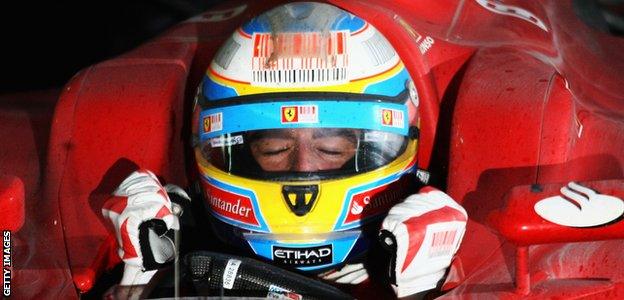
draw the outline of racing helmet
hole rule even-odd
[[[215,55],[197,92],[193,114],[194,148],[204,200],[215,232],[225,242],[239,246],[277,264],[305,271],[320,270],[341,264],[364,253],[373,237],[364,229],[377,226],[392,205],[404,199],[415,187],[416,158],[418,129],[418,95],[406,68],[395,50],[383,35],[366,21],[332,5],[308,2],[299,2],[279,6],[255,17],[236,30]]]

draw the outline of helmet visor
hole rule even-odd
[[[320,179],[346,176],[367,171],[381,167],[393,161],[405,150],[408,140],[407,136],[376,130],[344,128],[279,128],[238,132],[215,137],[205,140],[201,145],[201,152],[204,158],[219,169],[229,173],[255,179],[308,180],[316,177]]]

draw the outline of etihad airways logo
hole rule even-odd
[[[284,265],[291,266],[314,266],[332,263],[333,257],[333,249],[331,243],[330,245],[302,248],[292,248],[276,246],[273,246],[273,258],[274,262]]]

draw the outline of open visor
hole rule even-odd
[[[242,104],[207,108],[200,113],[200,134],[199,139],[202,156],[215,167],[232,174],[254,179],[303,180],[333,178],[347,176],[368,171],[387,165],[404,152],[408,141],[409,124],[407,108],[404,100],[384,101],[373,98],[351,99],[343,98],[273,99],[266,101],[246,101]]]

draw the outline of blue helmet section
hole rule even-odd
[[[296,22],[298,20],[304,18],[312,13],[317,7],[317,3],[312,3],[300,2],[298,3],[293,3],[282,6],[289,13],[285,16],[291,17],[295,22],[287,22],[288,20],[279,23],[279,29],[270,21],[269,16],[273,10],[262,14],[246,23],[242,27],[243,31],[248,34],[256,32],[273,32],[277,29],[282,32],[309,32],[327,30],[348,30],[351,32],[355,32],[363,28],[367,22],[345,11],[332,10],[332,12],[339,12],[331,22],[327,28],[318,28],[321,24],[301,22]]]

